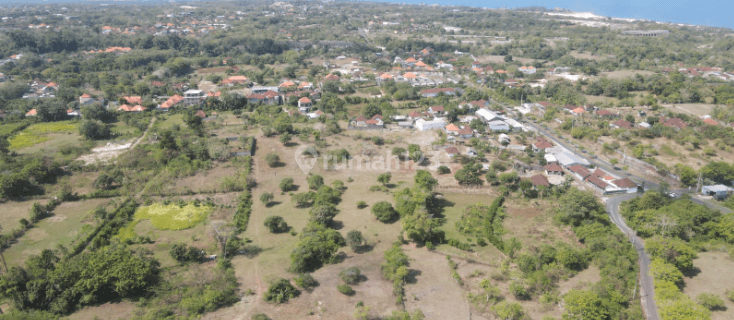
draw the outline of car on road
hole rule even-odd
[[[677,196],[674,192],[668,191],[669,192],[664,192],[664,195],[670,198],[676,198]]]

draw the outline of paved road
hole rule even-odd
[[[641,299],[643,299],[643,309],[647,316],[647,320],[660,320],[654,298],[654,283],[649,270],[650,259],[645,250],[641,240],[636,235],[635,231],[628,227],[625,222],[623,217],[619,213],[619,206],[621,202],[637,197],[639,194],[628,194],[609,198],[606,202],[606,210],[612,222],[624,233],[625,233],[632,242],[638,254],[639,258],[640,269]]]

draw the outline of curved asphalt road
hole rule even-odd
[[[640,272],[640,279],[641,289],[640,294],[643,301],[643,308],[648,320],[660,320],[654,298],[654,283],[651,275],[649,271],[650,258],[645,251],[644,246],[640,240],[636,235],[635,231],[628,227],[625,222],[623,217],[619,213],[619,206],[621,202],[637,197],[639,194],[628,194],[609,198],[606,202],[606,209],[611,220],[624,233],[625,233],[633,244],[639,256]]]

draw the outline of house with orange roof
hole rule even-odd
[[[298,107],[299,111],[304,112],[308,112],[313,107],[312,102],[308,97],[303,97],[298,100]]]
[[[230,77],[222,81],[221,83],[231,87],[231,86],[238,85],[244,85],[249,84],[249,80],[247,77],[243,76],[230,76]]]
[[[460,129],[459,127],[452,123],[444,127],[448,135],[449,134],[454,135],[458,134],[458,133]]]
[[[33,116],[37,116],[37,111],[34,107],[34,109],[32,109],[25,114],[26,117]]]
[[[340,79],[340,77],[338,75],[334,74],[329,74],[323,79],[326,81],[339,81]]]
[[[134,113],[142,112],[147,110],[148,109],[140,105],[136,105],[130,109],[130,112],[136,112]]]
[[[535,67],[531,66],[523,66],[519,68],[519,71],[523,73],[524,74],[534,74],[537,72]]]
[[[177,94],[173,96],[172,96],[166,101],[157,107],[156,110],[159,111],[166,112],[183,101],[183,96]]]
[[[284,88],[295,87],[296,85],[295,83],[289,80],[287,80],[278,85],[280,88]]]
[[[132,111],[132,107],[126,104],[124,104],[119,107],[118,107],[117,111],[129,112]]]
[[[92,97],[92,96],[86,93],[85,93],[79,97],[79,104],[81,105],[85,105],[94,103],[95,101]]]
[[[413,79],[418,77],[414,74],[410,72],[406,72],[408,73],[403,74],[403,77],[406,79]]]
[[[576,115],[579,115],[585,113],[585,112],[584,108],[580,107],[576,108],[571,111]]]
[[[138,96],[124,96],[123,99],[128,103],[134,105],[141,104],[142,102],[142,97]]]

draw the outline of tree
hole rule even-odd
[[[394,222],[393,221],[398,218],[398,214],[390,203],[386,201],[380,201],[373,205],[371,210],[378,220],[384,223]]]
[[[473,164],[466,164],[463,168],[458,170],[455,174],[454,177],[460,185],[482,185],[484,181],[480,179],[480,174],[478,170],[476,170]]]
[[[211,222],[212,229],[211,233],[214,238],[219,242],[222,253],[225,258],[227,257],[227,244],[230,238],[234,236],[234,232],[236,231],[236,227],[227,223],[227,222],[220,220]]]
[[[293,195],[291,198],[292,202],[297,206],[295,207],[306,207],[312,200],[312,195],[308,193],[298,193]]]
[[[290,256],[291,263],[289,270],[296,273],[310,272],[319,268],[326,263],[332,263],[336,261],[336,254],[340,247],[345,245],[345,240],[338,231],[328,228],[319,224],[310,223],[304,230],[299,241]]]
[[[428,191],[432,191],[434,186],[438,185],[438,180],[432,177],[431,173],[426,170],[417,170],[414,180],[416,185]]]
[[[284,133],[279,137],[279,141],[285,146],[291,141],[292,136],[288,133]]]
[[[359,230],[352,230],[347,233],[346,241],[352,250],[356,252],[365,242],[365,240],[362,234]]]
[[[345,283],[350,285],[354,285],[358,284],[362,277],[360,269],[356,267],[351,267],[346,269],[345,269],[340,272],[339,276]]]
[[[448,174],[450,173],[450,169],[446,166],[442,166],[444,165],[437,167],[437,173],[440,174]]]
[[[10,145],[6,136],[0,136],[0,153],[1,155],[5,155],[9,153],[9,147]]]
[[[79,134],[85,138],[89,140],[93,140],[102,139],[109,137],[111,133],[109,126],[105,124],[98,120],[88,120],[83,120],[79,127]]]
[[[563,316],[563,320],[605,320],[609,318],[609,312],[607,309],[606,305],[596,292],[585,290],[577,290],[575,289],[563,296],[566,307]]]
[[[658,236],[655,236],[646,240],[645,245],[647,250],[653,258],[660,258],[673,265],[680,270],[684,272],[693,269],[693,260],[697,257],[696,250],[681,240],[672,238],[666,238]]]
[[[571,188],[558,200],[559,208],[556,218],[565,224],[571,224],[575,226],[581,225],[582,222],[586,220],[599,219],[605,219],[601,217],[606,217],[605,210],[599,202],[597,198],[591,192],[581,191],[575,188]]]
[[[318,190],[320,188],[324,185],[324,180],[322,176],[318,175],[312,175],[307,178],[307,181],[310,189],[314,190]]]
[[[294,180],[292,178],[288,177],[281,180],[280,184],[279,182],[279,188],[282,190],[280,191],[286,192],[290,191],[295,190]]]
[[[266,160],[269,166],[272,167],[276,167],[280,162],[280,158],[278,154],[274,152],[273,152],[266,154]]]
[[[406,149],[401,147],[394,147],[392,150],[391,154],[394,156],[397,156],[401,161],[406,151]]]
[[[281,278],[276,281],[272,284],[270,286],[264,295],[264,300],[270,302],[276,303],[278,304],[288,302],[288,300],[294,298],[299,295],[300,292],[286,279]]]
[[[272,320],[270,317],[263,313],[257,313],[259,314],[254,314],[251,318],[251,320]]]
[[[388,173],[385,173],[378,175],[377,180],[380,183],[384,186],[385,186],[390,182],[391,178],[391,173],[387,172]]]
[[[2,259],[2,262],[6,273],[10,271],[9,270],[7,266],[6,261],[4,257],[4,250],[0,250],[0,259]],[[7,244],[8,238],[4,235],[0,235],[0,240],[2,240],[2,242],[0,245],[0,247],[5,248]],[[2,226],[0,226],[0,232],[4,230]]]
[[[272,193],[266,192],[262,194],[261,193],[260,200],[264,205],[268,206],[273,199],[274,199],[274,195]]]
[[[423,162],[424,158],[424,154],[421,150],[419,145],[415,144],[410,144],[408,148],[409,156],[416,164],[420,164]]]
[[[289,228],[287,224],[281,216],[271,216],[265,219],[264,223],[265,227],[267,227],[271,233],[280,233],[288,231]]]
[[[513,59],[512,55],[505,55],[504,58],[504,62],[512,62],[513,60]]]
[[[681,183],[685,186],[696,186],[698,178],[698,175],[694,169],[686,165],[680,164],[676,166]]]

